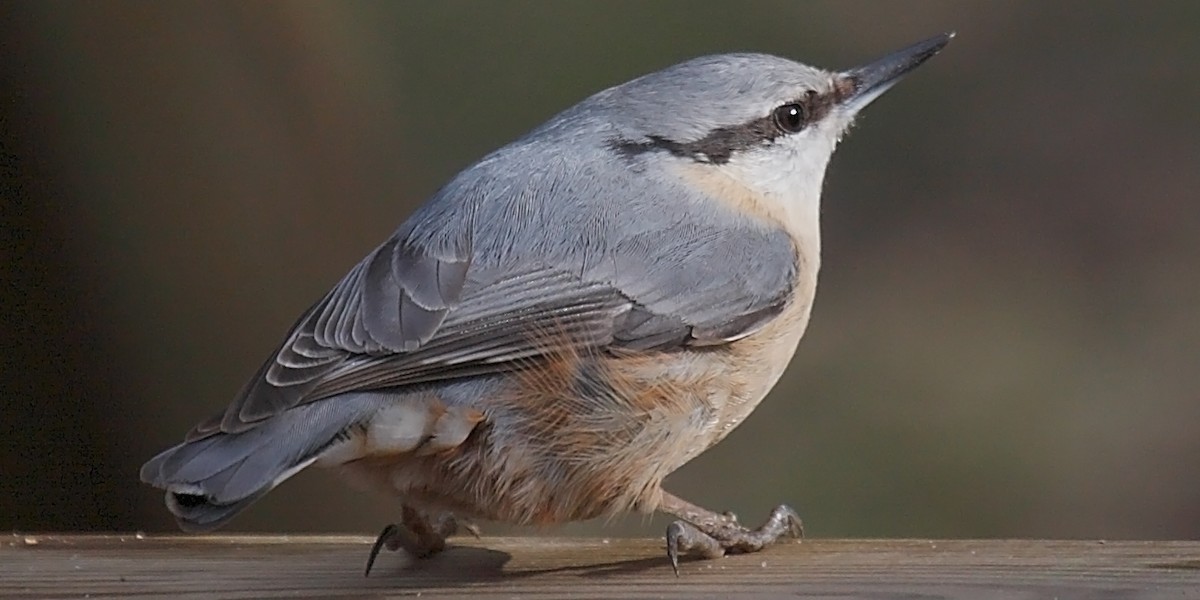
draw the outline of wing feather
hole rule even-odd
[[[200,438],[219,430],[240,431],[293,406],[356,390],[397,387],[508,370],[566,344],[581,349],[626,348],[667,352],[690,345],[718,345],[753,333],[783,309],[799,265],[793,239],[777,225],[735,214],[685,186],[644,189],[644,177],[596,183],[600,176],[574,158],[555,155],[521,162],[546,166],[534,179],[521,169],[501,169],[494,157],[490,167],[468,169],[410,218],[401,229],[356,266],[295,324],[282,346],[241,391],[220,420],[201,423],[189,436]],[[618,204],[609,197],[613,189],[629,195]]]

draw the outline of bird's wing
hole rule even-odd
[[[777,225],[738,214],[678,182],[640,188],[632,176],[607,181],[566,159],[556,159],[535,177],[522,177],[509,171],[465,172],[410,218],[401,229],[360,263],[296,323],[282,346],[240,393],[222,416],[197,426],[190,437],[202,437],[216,431],[240,431],[293,406],[350,391],[393,387],[511,369],[515,362],[562,350],[547,343],[594,350],[615,347],[662,350],[724,343],[754,331],[784,307],[798,266],[792,238]],[[572,188],[563,181],[588,182]]]

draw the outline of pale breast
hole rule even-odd
[[[665,441],[656,458],[668,473],[681,466],[721,440],[748,417],[777,382],[791,360],[807,325],[812,307],[816,283],[816,265],[804,265],[796,282],[792,299],[781,313],[756,332],[720,348],[695,349],[647,360],[623,361],[619,368],[630,381],[640,381],[644,387],[662,381],[674,382],[676,388],[688,390],[672,400],[673,412],[679,417],[662,421],[681,431],[658,431],[655,437]],[[656,404],[667,405],[660,400]]]
[[[806,329],[812,309],[820,263],[819,199],[821,179],[788,181],[778,189],[744,186],[744,179],[728,171],[718,171],[692,166],[684,169],[683,174],[691,184],[707,193],[715,200],[733,208],[740,213],[754,216],[783,228],[793,240],[797,268],[790,299],[784,311],[758,331],[727,346],[709,365],[731,380],[728,398],[721,397],[725,390],[718,391],[711,400],[718,414],[704,434],[708,447],[722,439],[748,416],[777,382],[790,362]]]
[[[783,311],[760,330],[727,346],[712,365],[729,379],[728,398],[713,398],[717,417],[705,432],[706,448],[720,441],[747,418],[778,381],[790,362],[807,327],[814,301],[819,267],[819,251],[814,232],[813,237],[792,235],[796,241],[798,267],[791,298]]]
[[[725,370],[737,382],[731,395],[720,410],[718,419],[708,433],[710,445],[717,443],[751,414],[758,404],[776,384],[790,362],[807,325],[811,311],[813,295],[810,290],[798,295],[785,311],[756,334],[732,343],[725,356]]]

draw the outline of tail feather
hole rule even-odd
[[[206,531],[219,527],[280,483],[311,464],[347,429],[368,418],[379,408],[385,397],[375,394],[355,394],[332,398],[288,410],[251,429],[237,433],[218,433],[208,437],[180,444],[161,453],[143,465],[140,475],[144,482],[165,490],[167,507],[184,531]]]

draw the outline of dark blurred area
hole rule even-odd
[[[173,530],[160,493],[138,483],[137,466],[225,404],[274,348],[295,318],[454,172],[594,91],[696,55],[735,50],[765,51],[830,68],[846,68],[941,31],[958,30],[950,47],[869,109],[835,156],[824,195],[824,266],[812,325],[783,381],[742,428],[667,481],[676,494],[756,523],[779,501],[794,504],[816,536],[1200,538],[1200,258],[1200,3],[978,2],[424,2],[25,2],[4,6],[2,54],[3,201],[0,234],[0,526],[14,530]],[[398,515],[391,500],[350,489],[330,473],[308,472],[285,484],[232,523],[235,530],[374,532]],[[666,520],[632,517],[614,523],[574,525],[554,532],[659,535]]]

